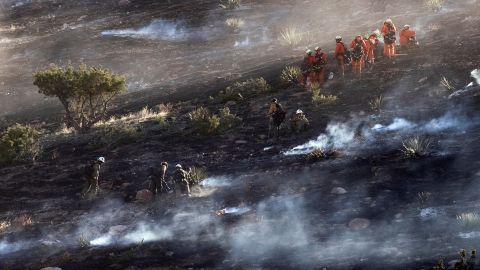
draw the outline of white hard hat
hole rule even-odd
[[[296,111],[296,114],[303,114],[303,111],[299,109]]]
[[[306,54],[308,54],[312,53],[312,50],[308,49],[306,50]]]
[[[315,47],[314,51],[315,50],[316,51],[320,51],[322,49],[319,47]]]
[[[410,28],[410,25],[407,24],[403,27],[406,28]]]
[[[385,20],[386,23],[392,23],[392,21],[389,17],[389,19]]]
[[[98,161],[102,163],[105,163],[105,158],[103,157],[98,157],[97,160]]]
[[[174,167],[178,168],[182,168],[183,167],[179,164],[178,164]]]
[[[373,34],[374,34],[378,36],[381,34],[381,33],[379,29],[378,29],[374,31],[373,30]]]
[[[336,40],[342,39],[342,37],[340,36],[336,36]]]

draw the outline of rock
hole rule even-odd
[[[351,220],[348,225],[351,229],[356,230],[360,230],[368,228],[370,224],[370,222],[368,219],[360,218],[356,218],[352,220]]]
[[[149,202],[153,200],[153,193],[150,191],[146,189],[142,190],[141,190],[136,193],[136,200],[140,202]]]
[[[174,255],[174,252],[170,251],[168,251],[167,253],[166,251],[166,256],[170,257]]]
[[[127,230],[128,228],[127,226],[123,225],[115,225],[117,226],[113,226],[109,228],[109,234],[112,235],[117,235],[121,234]]]
[[[395,219],[401,219],[403,216],[403,214],[401,213],[399,213],[395,215]]]
[[[331,192],[332,194],[341,195],[348,193],[349,192],[345,189],[341,187],[336,187],[332,189]]]
[[[235,106],[237,103],[238,102],[232,101],[228,101],[225,105],[228,107]]]
[[[421,78],[418,82],[418,83],[422,83],[426,81],[428,78],[429,77],[425,77]]]
[[[244,140],[238,140],[234,142],[237,144],[247,144],[248,142]]]
[[[267,135],[262,134],[258,136],[261,140],[267,139]]]
[[[131,3],[130,0],[120,0],[119,2],[118,0],[118,5],[121,6],[129,5]]]
[[[41,270],[63,270],[61,268],[57,267],[46,267],[44,268],[39,269]]]

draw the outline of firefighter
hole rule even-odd
[[[351,54],[352,62],[352,69],[354,74],[361,74],[362,72],[362,66],[363,66],[362,62],[364,61],[366,52],[368,52],[368,48],[366,44],[361,35],[357,35],[355,39],[351,41],[350,47],[352,50]]]
[[[315,80],[315,76],[314,67],[316,63],[316,60],[315,53],[311,50],[310,49],[306,51],[302,67],[302,77],[300,81],[300,85],[306,87],[304,86],[309,87],[314,81]]]
[[[467,265],[469,270],[473,270],[475,269],[476,261],[476,249],[474,249],[471,251],[471,255],[467,262]]]
[[[169,189],[168,185],[165,180],[166,172],[168,168],[168,163],[166,162],[161,162],[160,172],[157,173],[153,167],[150,170],[151,186],[151,190],[154,195],[157,195],[158,193],[167,192]]]
[[[342,37],[337,35],[336,40],[336,46],[333,58],[337,61],[339,72],[340,73],[343,78],[345,74],[345,65],[347,61],[348,55],[348,51],[345,46],[345,45],[342,41]]]
[[[415,31],[411,29],[410,25],[405,25],[403,29],[401,30],[400,35],[400,44],[403,50],[404,49],[409,49],[413,48],[417,46],[416,36],[416,32]]]
[[[391,19],[387,19],[384,23],[384,24],[381,31],[383,33],[384,37],[384,56],[391,58],[395,55],[396,34],[396,28]]]
[[[82,193],[82,198],[84,198],[88,195],[90,195],[90,197],[95,197],[97,194],[99,190],[99,179],[100,169],[102,164],[106,162],[104,157],[99,157],[94,160],[90,161],[88,165],[85,168],[85,173],[86,187],[85,187],[83,192]]]
[[[326,66],[328,60],[327,55],[327,54],[323,52],[321,48],[317,47],[315,49],[315,64],[314,68],[315,72],[315,80],[313,81],[317,82],[321,87],[325,81],[325,64]]]
[[[365,42],[366,42],[368,49],[367,55],[368,59],[368,61],[370,64],[374,64],[376,58],[375,53],[378,47],[379,42],[378,38],[378,34],[379,35],[378,30],[371,34]]]
[[[191,196],[190,192],[190,188],[188,180],[188,172],[184,170],[183,171],[182,165],[178,164],[174,167],[176,168],[173,178],[175,183],[175,192],[177,196],[181,195],[190,197]]]
[[[306,130],[307,129],[309,125],[309,121],[302,110],[298,109],[295,113],[291,120],[291,127],[292,131],[298,134],[299,133]]]
[[[269,121],[269,129],[268,138],[270,138],[272,134],[274,130],[278,139],[281,124],[285,121],[286,113],[281,105],[276,98],[275,98],[271,100],[271,101],[268,113]]]

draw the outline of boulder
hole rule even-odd
[[[136,193],[136,200],[140,202],[149,202],[153,200],[153,194],[150,190],[146,189],[142,190],[141,190]]]
[[[348,225],[351,229],[356,230],[360,230],[368,228],[370,224],[370,222],[368,219],[360,218],[356,218],[352,220],[351,220]]]
[[[341,187],[336,187],[331,190],[331,194],[340,195],[342,195],[347,193],[349,192],[345,189]]]

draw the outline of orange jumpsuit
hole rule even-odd
[[[384,47],[384,55],[390,58],[394,56],[395,54],[395,42],[391,43],[389,43],[385,42]],[[381,31],[384,35],[384,36],[390,33],[392,31],[394,35],[396,32],[396,28],[394,24],[389,25],[386,23],[384,23],[384,24]]]
[[[306,55],[304,59],[302,75],[301,76],[300,83],[303,87],[304,86],[308,83],[307,82],[309,78],[312,84],[315,80],[315,75],[313,69],[316,63],[316,57],[313,55]]]
[[[327,58],[327,54],[322,52],[317,52],[315,56],[316,61],[315,66],[316,67],[315,74],[315,82],[318,82],[321,86],[325,81],[325,64],[326,66],[328,60]]]
[[[357,60],[352,54],[352,67],[353,73],[358,74],[360,74],[362,71],[362,66],[363,66],[362,62],[364,62],[365,57],[365,53],[368,52],[368,48],[367,45],[363,39],[363,37],[361,40],[357,40],[357,39],[352,40],[351,45],[350,43],[350,48],[355,48],[357,43],[360,43],[361,46],[363,51],[362,55]]]
[[[400,45],[403,46],[408,46],[409,44],[409,39],[416,36],[416,32],[412,30],[408,29],[403,29],[400,33]]]
[[[344,77],[345,71],[345,48],[344,43],[340,41],[336,43],[336,46],[333,58],[336,59],[339,67],[339,71]]]
[[[375,51],[379,43],[377,36],[372,34],[366,41],[366,43],[368,48],[367,57],[368,55],[368,60],[370,64],[374,64],[375,60]]]

